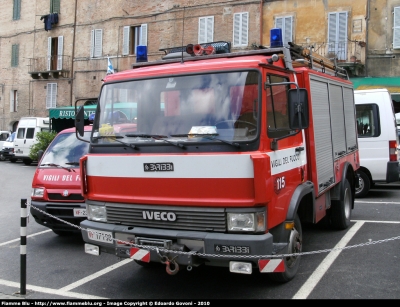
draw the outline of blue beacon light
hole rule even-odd
[[[136,49],[136,62],[148,62],[147,55],[147,46],[142,45],[138,45]]]
[[[270,47],[283,47],[282,35],[282,31],[281,28],[274,28],[270,30]]]

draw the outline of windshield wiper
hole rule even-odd
[[[174,134],[170,136],[173,137],[186,137],[191,136],[200,137],[211,140],[216,140],[227,144],[235,147],[240,148],[240,144],[236,142],[231,142],[218,138],[214,137],[217,135],[213,134]]]
[[[68,171],[69,172],[73,171],[74,173],[75,171],[76,170],[69,168],[53,163],[44,163],[40,165],[43,166],[50,166],[54,167],[61,168]]]
[[[64,164],[69,165],[79,166],[81,164],[78,162],[67,162]]]
[[[165,139],[165,138],[169,137],[164,135],[145,134],[127,134],[124,136],[129,137],[136,137],[147,138],[151,138],[156,140],[160,140],[170,144],[181,148],[184,149],[187,147],[181,143],[169,141]]]
[[[126,146],[130,147],[134,149],[138,149],[136,145],[127,143],[122,141],[118,140],[118,138],[123,138],[123,136],[119,136],[112,135],[108,136],[98,136],[94,138],[100,139],[98,138],[104,139],[102,138],[107,138],[114,139],[112,140],[120,143]]]

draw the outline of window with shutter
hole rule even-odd
[[[57,83],[47,83],[46,94],[46,109],[53,108],[57,107],[56,106],[57,90]]]
[[[132,55],[136,53],[136,47],[139,45],[143,45],[147,46],[147,28],[148,30],[147,24],[143,24],[139,26],[124,26],[123,29],[123,42],[122,55]]]
[[[395,7],[394,10],[394,15],[393,40],[393,48],[396,49],[400,49],[400,7]]]
[[[18,44],[14,44],[13,46],[12,44],[12,54],[11,63],[11,67],[17,67],[19,63],[19,46]]]
[[[91,31],[91,57],[101,57],[102,55],[102,29],[96,29]]]
[[[14,0],[13,3],[13,20],[19,20],[20,18],[21,4],[21,0]]]
[[[233,35],[233,46],[247,46],[248,44],[248,12],[245,12],[241,13],[236,13],[234,14]]]
[[[329,13],[328,22],[328,53],[329,51],[328,58],[333,56],[340,60],[347,60],[347,26],[348,12],[336,12],[334,13]]]
[[[288,47],[288,43],[293,41],[292,32],[293,34],[293,17],[291,16],[286,16],[282,17],[276,17],[275,20],[275,28],[280,28],[282,31],[282,35],[283,45]]]
[[[60,0],[50,0],[50,12],[53,13],[60,13]]]
[[[213,40],[214,22],[214,18],[213,16],[210,16],[206,17],[200,17],[199,20],[198,39],[198,43],[200,44],[210,42],[214,41]]]

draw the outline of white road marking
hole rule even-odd
[[[400,202],[391,202],[375,201],[357,201],[357,200],[354,202],[358,203],[373,204],[400,204]]]
[[[44,293],[61,296],[74,298],[79,299],[106,299],[108,298],[96,296],[84,294],[73,292],[64,291],[55,289],[48,288],[36,286],[31,285],[27,284],[26,287],[27,290],[31,290],[37,292]],[[20,288],[20,283],[8,281],[1,279],[0,280],[0,284],[5,286],[17,288]]]
[[[64,287],[58,290],[61,291],[68,291],[72,289],[82,285],[98,277],[107,273],[124,265],[128,263],[134,261],[131,259],[126,259],[122,261],[121,261],[106,268],[95,273],[75,282]]]
[[[26,236],[28,238],[43,234],[49,232],[51,232],[51,230],[47,230],[40,232],[36,233]],[[6,242],[0,243],[0,246],[2,246],[15,242],[20,241],[20,238],[16,239],[14,239]]]
[[[328,255],[321,263],[313,273],[294,296],[293,299],[307,299],[308,296],[312,291],[327,271],[332,264],[342,251],[343,250],[333,251],[328,254]],[[349,230],[345,235],[338,243],[333,249],[345,247],[348,243],[362,226],[364,225],[365,221],[357,221]]]

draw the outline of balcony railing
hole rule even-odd
[[[362,49],[365,48],[365,42],[353,41],[348,41],[344,42],[339,42],[331,43],[323,42],[307,43],[299,44],[304,48],[310,49],[311,47],[311,52],[327,58],[334,62],[334,66],[340,67],[346,70],[349,76],[358,76],[363,74],[365,65],[365,51]]]
[[[28,73],[31,74],[32,78],[36,79],[41,77],[46,79],[51,76],[55,78],[62,77],[68,77],[70,70],[71,61],[70,60],[71,56],[59,55],[52,56],[36,58],[29,58]]]
[[[365,46],[365,43],[363,42],[345,41],[347,42],[341,42],[329,43],[325,42],[305,43],[299,44],[303,47],[308,49],[311,47],[312,52],[331,59],[332,61],[336,60],[338,63],[347,62],[362,62],[362,50]]]

